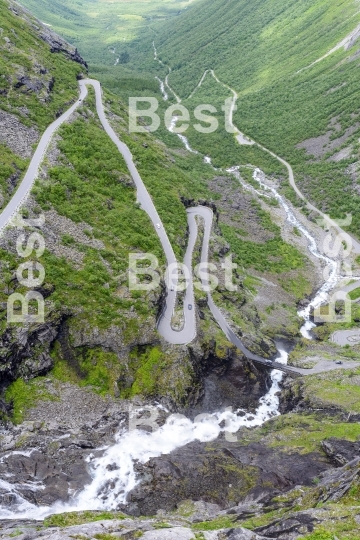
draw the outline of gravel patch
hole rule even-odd
[[[30,158],[33,152],[32,145],[38,142],[39,138],[39,133],[37,129],[33,127],[28,127],[21,123],[18,118],[14,115],[1,110],[0,111],[0,143],[6,144],[10,149],[13,152],[22,158]]]

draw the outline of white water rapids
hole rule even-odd
[[[162,94],[164,101],[167,101],[169,97],[165,89],[165,84],[159,77],[155,77],[155,79],[159,82],[161,94]]]
[[[170,125],[168,128],[168,132],[169,131],[176,134],[189,152],[195,154],[199,154],[199,152],[195,150],[192,149],[187,138],[183,135],[180,133],[175,132],[175,128],[177,123],[179,119],[180,118],[176,115],[172,117]]]
[[[258,408],[254,414],[239,409],[233,412],[230,410],[200,415],[192,421],[184,416],[175,414],[169,416],[162,427],[151,433],[136,429],[128,432],[124,427],[116,437],[115,444],[107,448],[100,457],[89,456],[88,460],[91,471],[92,482],[66,504],[58,503],[50,507],[38,507],[23,499],[18,493],[16,484],[12,484],[4,480],[0,480],[0,487],[8,492],[14,499],[11,508],[0,508],[0,519],[42,519],[50,514],[85,510],[114,510],[121,504],[125,504],[128,493],[139,483],[134,466],[135,462],[146,463],[150,458],[165,454],[196,440],[203,442],[213,441],[224,431],[230,441],[236,439],[234,434],[242,427],[252,427],[259,426],[272,417],[279,415],[279,394],[283,373],[274,369],[271,373],[271,386],[267,393],[260,399]],[[288,355],[284,350],[280,350],[277,362],[286,364]],[[29,484],[28,488],[40,490],[44,487],[40,484]]]
[[[191,153],[195,154],[199,154],[199,152],[195,150],[191,147],[187,137],[186,137],[180,133],[176,133],[175,130],[176,125],[179,119],[177,115],[173,116],[169,128],[168,126],[168,131],[177,135],[187,150]],[[208,156],[204,156],[203,160],[205,161],[203,162],[212,166],[212,161],[210,157]],[[215,168],[213,167],[215,171],[216,169]]]
[[[308,248],[312,255],[321,260],[327,265],[328,277],[313,299],[305,309],[298,311],[298,315],[303,318],[305,322],[300,331],[303,336],[308,339],[312,339],[310,332],[316,325],[312,322],[310,318],[312,310],[320,306],[327,300],[329,292],[333,290],[339,279],[337,271],[338,265],[336,261],[322,254],[318,248],[315,239],[305,227],[296,217],[294,213],[283,197],[277,191],[274,187],[271,187],[264,183],[264,173],[259,169],[255,169],[253,177],[265,191],[270,191],[274,197],[284,209],[289,223],[298,229],[308,242]]]

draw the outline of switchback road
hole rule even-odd
[[[150,219],[162,245],[167,261],[168,267],[175,267],[177,262],[174,252],[160,217],[150,196],[135,166],[132,155],[127,145],[120,140],[107,120],[103,105],[101,87],[99,81],[91,79],[79,81],[80,91],[79,99],[65,113],[49,126],[42,136],[25,176],[11,200],[0,215],[0,232],[7,226],[25,201],[29,194],[38,174],[39,167],[54,133],[73,113],[82,104],[88,93],[87,87],[91,86],[95,89],[97,113],[105,131],[121,153],[134,180],[137,190],[137,200]],[[192,263],[193,252],[198,234],[196,215],[204,220],[204,230],[201,257],[201,263],[208,263],[209,244],[213,218],[211,208],[199,206],[187,210],[187,214],[189,229],[189,237],[188,244],[184,259],[184,264],[188,270],[188,285],[185,292],[184,301],[184,319],[183,328],[179,331],[172,329],[172,318],[175,310],[177,277],[173,278],[173,285],[169,284],[167,292],[166,305],[158,323],[158,331],[167,342],[174,344],[187,344],[196,338],[196,312],[195,308]],[[232,329],[219,309],[214,303],[210,291],[208,291],[208,306],[213,316],[229,340],[251,360],[268,368],[281,370],[293,375],[300,374],[307,374],[309,370],[300,369],[267,360],[253,353],[246,348]],[[206,291],[208,283],[206,276],[201,277],[203,287]]]

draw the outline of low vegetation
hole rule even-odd
[[[126,517],[123,513],[119,512],[86,511],[82,512],[74,512],[59,514],[55,514],[48,517],[44,520],[44,525],[50,527],[50,526],[57,527],[66,527],[99,521],[108,520],[121,520]]]
[[[12,421],[16,424],[20,424],[25,419],[27,410],[35,406],[38,401],[47,400],[53,401],[55,399],[54,395],[47,390],[45,380],[43,377],[39,377],[31,381],[26,381],[23,379],[19,378],[8,387],[5,393],[5,398],[8,403],[12,404]]]
[[[86,69],[78,63],[69,61],[65,54],[53,54],[48,44],[40,38],[36,30],[39,29],[37,22],[30,14],[26,15],[27,21],[9,9],[9,3],[5,0],[0,0],[0,8],[2,15],[1,24],[2,30],[1,34],[0,79],[0,108],[8,112],[17,115],[26,126],[35,125],[42,131],[55,119],[57,114],[67,108],[71,102],[75,100],[78,94],[77,76]],[[25,79],[40,83],[38,92],[30,91],[20,79]],[[53,81],[49,92],[48,85],[49,81]]]

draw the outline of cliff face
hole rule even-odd
[[[63,54],[70,60],[79,63],[85,70],[89,69],[87,63],[81,56],[75,47],[72,46],[68,43],[61,37],[57,34],[51,31],[47,28],[42,25],[38,32],[39,37],[47,43],[50,47],[51,53],[59,53]]]
[[[301,485],[310,485],[313,478],[330,467],[320,454],[292,455],[269,448],[260,443],[245,445],[240,442],[227,442],[222,439],[206,444],[195,442],[176,450],[169,455],[150,459],[145,466],[138,465],[139,477],[143,479],[142,483],[131,492],[125,511],[139,515],[154,515],[159,508],[168,511],[173,511],[181,500],[202,500],[219,505],[220,509],[227,509],[250,500],[255,500],[264,504],[268,503],[280,492],[287,491],[296,486],[302,476]]]
[[[206,341],[193,344],[189,347],[190,357],[201,382],[196,395],[193,395],[188,412],[192,416],[206,412],[213,412],[229,407],[253,410],[258,406],[259,399],[265,394],[270,384],[269,370],[258,368],[230,344],[221,344],[210,338]]]
[[[4,388],[18,378],[30,379],[34,377],[47,374],[53,366],[53,361],[50,355],[51,346],[57,336],[62,323],[63,317],[57,313],[52,313],[48,320],[43,324],[35,324],[18,327],[10,326],[0,335],[0,346],[1,354],[0,375],[1,387]]]
[[[54,366],[63,366],[64,373],[72,373],[78,383],[83,384],[91,372],[91,367],[86,361],[87,354],[97,350],[103,350],[114,356],[116,364],[112,365],[114,386],[105,388],[115,396],[132,397],[132,387],[141,382],[139,371],[145,368],[149,351],[157,349],[162,351],[163,357],[168,359],[169,365],[157,372],[156,366],[152,368],[151,375],[155,385],[140,387],[141,393],[151,399],[156,397],[172,410],[184,411],[192,417],[203,412],[209,412],[229,407],[255,410],[261,397],[266,391],[269,385],[269,372],[260,370],[250,361],[246,360],[232,345],[219,347],[213,339],[208,343],[195,342],[189,347],[173,347],[163,342],[152,332],[133,338],[130,344],[125,344],[121,336],[115,327],[100,331],[97,327],[88,328],[88,332],[76,330],[76,318],[73,313],[64,311],[50,312],[45,323],[16,326],[8,326],[0,337],[1,362],[0,367],[1,390],[5,392],[8,387],[18,379],[29,381],[37,377],[51,374]],[[12,413],[8,402],[6,413]]]
[[[67,42],[60,36],[36,18],[30,11],[13,0],[6,0],[2,2],[2,11],[8,8],[11,13],[22,20],[22,22],[26,24],[26,28],[23,27],[23,31],[33,32],[38,37],[39,37],[49,45],[51,49],[51,52],[56,52],[64,53],[70,60],[75,61],[87,68],[87,62],[80,56],[75,47],[74,47]],[[10,40],[5,39],[8,44]],[[15,33],[14,30],[13,35],[17,37]]]

